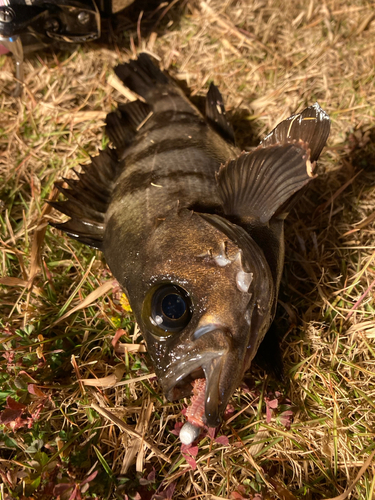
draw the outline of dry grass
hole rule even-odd
[[[375,449],[375,324],[373,303],[375,276],[375,13],[371,2],[340,0],[297,2],[274,0],[204,1],[174,2],[169,11],[164,4],[152,19],[164,18],[147,34],[123,17],[109,46],[89,45],[30,56],[25,65],[26,87],[22,99],[11,98],[13,62],[7,57],[0,58],[1,72],[0,174],[1,178],[1,278],[0,299],[2,330],[1,392],[2,418],[0,472],[2,479],[0,498],[76,498],[82,497],[115,498],[155,498],[195,499],[236,498],[322,499],[334,497],[367,500],[375,499],[375,461],[368,460]],[[277,383],[255,368],[232,400],[234,412],[218,433],[229,440],[206,437],[198,445],[195,470],[189,465],[172,430],[182,420],[183,403],[165,402],[127,308],[100,255],[45,226],[52,214],[43,201],[53,195],[52,183],[106,144],[102,128],[104,115],[118,102],[127,99],[107,83],[113,66],[142,50],[152,52],[175,78],[186,81],[194,97],[204,95],[211,80],[220,86],[244,147],[253,147],[278,121],[316,101],[332,116],[332,133],[320,161],[320,174],[288,220],[286,260],[277,324],[283,336],[286,384]],[[121,344],[114,348],[111,341],[121,328]],[[145,13],[140,24],[154,26]],[[288,410],[293,412],[293,424],[287,425]],[[92,386],[84,380],[97,379]]]

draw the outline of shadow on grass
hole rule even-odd
[[[341,288],[345,287],[351,276],[351,267],[359,265],[357,251],[354,246],[366,246],[367,242],[366,234],[356,230],[355,226],[362,218],[359,208],[360,200],[373,190],[375,183],[375,127],[358,130],[348,133],[345,141],[340,148],[341,155],[334,154],[331,167],[321,173],[309,186],[301,200],[297,203],[285,223],[285,266],[279,296],[279,304],[274,322],[261,345],[254,361],[255,365],[265,371],[276,379],[282,380],[282,366],[281,357],[289,342],[303,338],[305,334],[304,325],[314,320],[323,329],[331,329],[337,314],[326,305],[334,302]],[[359,282],[358,295],[363,291]],[[291,368],[287,360],[287,372]],[[288,376],[283,380],[288,385]],[[352,235],[345,234],[352,230]],[[281,352],[278,346],[281,341]],[[346,184],[346,188],[340,191]]]

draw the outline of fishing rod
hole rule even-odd
[[[46,47],[56,42],[80,43],[94,40],[99,38],[101,33],[101,22],[103,17],[108,17],[117,13],[132,4],[134,0],[4,0],[0,0],[0,54],[11,52],[15,60],[17,85],[13,95],[19,96],[22,92],[24,75],[23,70],[23,64],[24,54]]]

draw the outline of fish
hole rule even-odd
[[[51,224],[82,243],[101,250],[111,271],[126,295],[141,331],[157,376],[166,398],[176,400],[190,396],[194,385],[199,386],[201,424],[193,424],[193,440],[198,426],[217,427],[221,422],[229,400],[249,368],[274,319],[284,260],[284,220],[309,182],[316,178],[316,163],[330,133],[330,117],[316,103],[282,121],[250,152],[241,151],[236,145],[233,127],[227,117],[222,95],[212,82],[205,100],[205,115],[198,110],[171,77],[160,69],[145,52],[137,58],[115,68],[115,73],[125,86],[140,97],[136,100],[119,106],[106,117],[106,132],[112,144],[101,152],[71,178],[57,182],[56,186],[66,199],[49,203],[69,220]]]

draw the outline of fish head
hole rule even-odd
[[[173,400],[190,395],[192,388],[191,382],[197,378],[206,378],[204,422],[211,427],[218,426],[229,399],[241,380],[244,372],[249,366],[272,319],[270,313],[275,296],[271,273],[261,250],[243,229],[217,216],[206,216],[184,209],[169,215],[158,224],[145,246],[146,259],[142,274],[142,300],[134,304],[134,311],[143,333],[158,377],[168,399]]]

